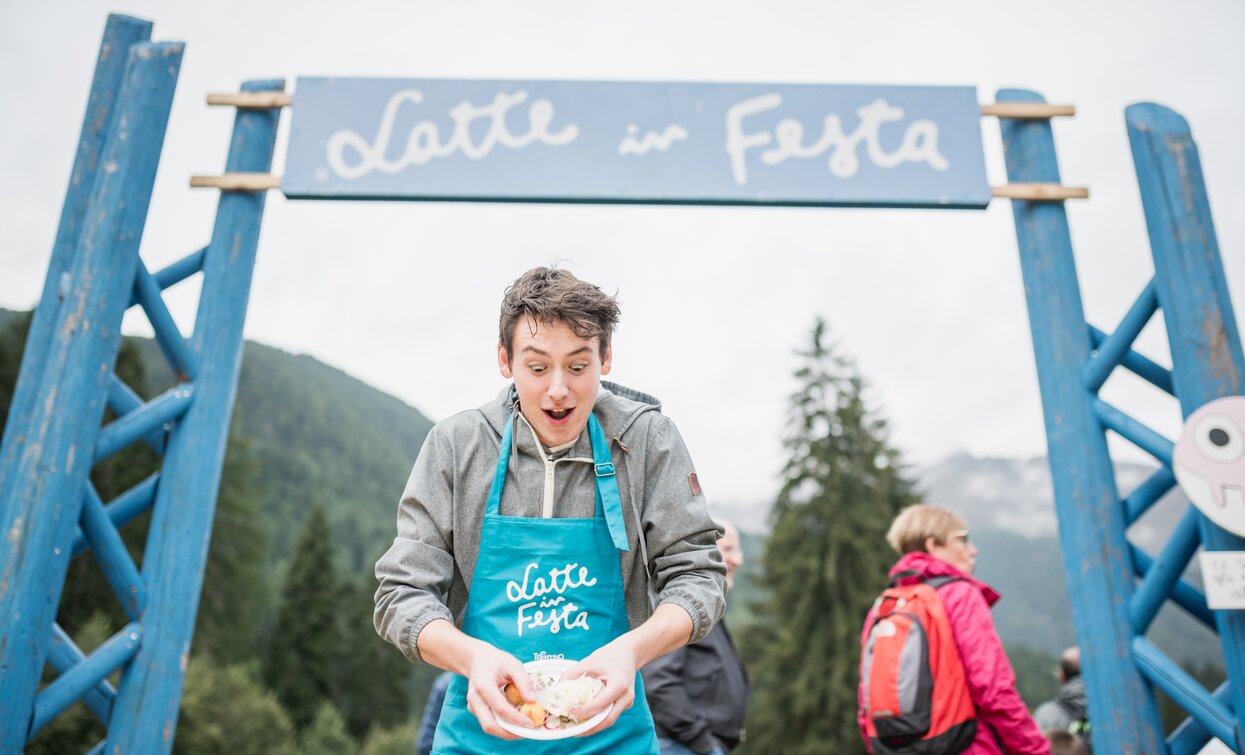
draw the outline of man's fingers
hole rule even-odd
[[[516,662],[515,666],[505,668],[503,673],[507,675],[514,684],[525,701],[534,702],[536,698],[529,674],[522,666]]]
[[[531,720],[512,705],[508,701],[499,689],[495,687],[486,687],[477,691],[483,703],[496,717],[501,718],[516,726],[531,728]]]
[[[490,735],[505,739],[517,739],[515,735],[500,726],[497,720],[499,714],[506,717],[511,723],[517,726],[531,726],[530,719],[524,716],[506,702],[504,696],[500,696],[502,704],[500,708],[495,708],[490,705],[486,697],[478,688],[469,692],[467,698],[468,708],[477,718],[483,730]],[[507,716],[507,712],[513,713],[518,720],[514,720]]]
[[[634,700],[634,694],[626,698],[616,701],[613,708],[607,716],[596,726],[578,736],[584,737],[593,735],[612,726],[623,712],[633,704]]]
[[[619,701],[628,691],[627,685],[619,683],[611,684],[607,682],[604,688],[590,700],[571,711],[573,716],[578,720],[585,720],[604,710],[611,703],[616,703],[616,709]]]

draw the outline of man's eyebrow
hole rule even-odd
[[[526,345],[520,350],[523,352],[531,352],[544,357],[550,357],[549,353],[532,345]],[[575,356],[584,353],[591,353],[593,348],[589,345],[584,345],[579,348],[567,353],[566,356]]]

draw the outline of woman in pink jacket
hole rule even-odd
[[[1016,690],[1014,673],[993,625],[990,608],[1000,597],[994,589],[972,577],[978,550],[969,540],[967,527],[962,519],[949,511],[928,505],[914,505],[903,509],[888,531],[887,542],[902,556],[890,571],[891,579],[907,571],[918,574],[900,582],[953,576],[953,581],[938,588],[965,672],[965,678],[977,715],[975,738],[964,752],[976,755],[1007,753],[1047,755],[1050,751],[1048,740],[1041,734]],[[865,624],[862,647],[873,624],[874,616],[871,610]],[[863,696],[859,717],[862,735],[865,731]]]

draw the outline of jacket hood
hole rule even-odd
[[[1074,718],[1078,719],[1085,716],[1088,709],[1087,704],[1087,696],[1083,678],[1079,674],[1062,685],[1056,697],[1057,702]]]
[[[971,584],[980,590],[988,605],[992,606],[1000,599],[1000,595],[990,586],[964,573],[947,563],[925,552],[912,552],[905,555],[891,568],[889,574],[893,580],[897,574],[907,571],[915,571],[924,578],[940,577],[945,576],[958,578]],[[904,578],[901,582],[908,583],[916,580],[912,578]]]
[[[630,427],[638,417],[647,411],[661,411],[661,401],[648,394],[607,381],[602,381],[594,404],[593,411],[607,438],[620,438]],[[478,408],[489,425],[500,437],[504,431],[506,422],[519,398],[516,387],[511,381],[493,400]]]

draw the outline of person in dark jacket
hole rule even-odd
[[[1056,696],[1040,705],[1034,713],[1035,722],[1042,731],[1055,730],[1069,731],[1078,735],[1083,739],[1088,739],[1089,730],[1087,697],[1081,672],[1079,648],[1073,646],[1064,650],[1061,656],[1060,667],[1060,675],[1061,687]]]
[[[435,730],[438,723],[448,687],[453,675],[449,672],[442,672],[436,678],[431,686],[422,716],[416,743],[416,752],[420,755],[430,755],[432,751]]]
[[[749,688],[747,675],[724,619],[714,626],[705,638],[654,661],[642,670],[647,700],[652,711],[662,755],[715,754],[728,752],[743,740]],[[726,589],[733,587],[733,571],[744,562],[737,530],[730,522],[715,518],[715,522],[724,533],[717,543],[726,567]]]

